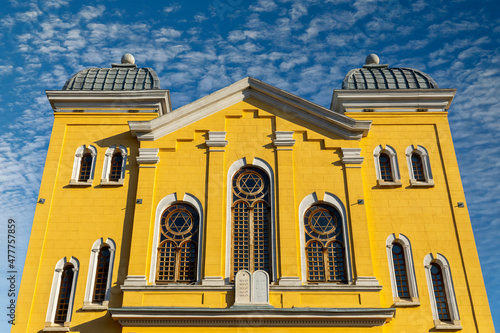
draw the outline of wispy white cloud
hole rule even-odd
[[[177,11],[181,8],[180,4],[176,3],[175,3],[170,4],[170,5],[163,8],[163,12],[167,14],[172,13]]]
[[[249,9],[256,12],[270,12],[274,11],[278,9],[278,5],[272,0],[258,0],[257,4],[251,5]]]
[[[86,20],[91,20],[99,17],[102,16],[105,10],[105,6],[101,5],[96,6],[98,7],[88,6],[84,7],[78,14],[78,16]]]

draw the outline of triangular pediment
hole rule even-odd
[[[358,139],[367,135],[372,121],[358,120],[342,115],[292,94],[253,78],[247,77],[231,85],[164,115],[149,121],[133,121],[129,122],[130,129],[133,135],[137,137],[139,141],[154,141],[166,135],[217,112],[234,104],[251,98],[260,101],[289,115],[346,139]]]

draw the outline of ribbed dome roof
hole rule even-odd
[[[435,81],[428,75],[418,70],[409,68],[389,68],[388,65],[379,65],[377,55],[370,55],[367,59],[367,64],[360,68],[354,69],[348,72],[343,81],[342,89],[348,89],[352,90],[363,89],[435,89],[439,88]],[[372,60],[376,56],[376,61]]]
[[[128,57],[121,58],[126,63],[118,64],[112,64],[112,68],[91,68],[80,71],[71,77],[64,85],[63,90],[77,90],[100,91],[146,90],[160,89],[160,81],[155,71],[151,68],[137,68],[131,55]]]

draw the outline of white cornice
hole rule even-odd
[[[102,112],[113,112],[119,111],[124,112],[128,112],[129,110],[143,112],[157,112],[161,115],[171,112],[170,94],[168,90],[158,90],[104,91],[84,91],[62,90],[47,90],[46,94],[52,107],[55,112],[73,112],[77,111]]]
[[[361,112],[365,111],[394,112],[439,111],[447,111],[456,93],[456,89],[415,89],[353,90],[342,89],[338,90],[334,90],[330,109],[340,114],[347,112]]]
[[[137,137],[139,141],[153,141],[174,131],[236,103],[250,98],[254,98],[274,107],[280,111],[336,134],[346,139],[358,139],[367,135],[372,121],[358,120],[339,114],[287,92],[250,77],[247,77],[231,85],[162,116],[149,121],[130,121],[129,124],[132,134]]]
[[[231,326],[270,327],[288,327],[292,326],[329,327],[339,326],[346,327],[366,327],[381,326],[392,319],[396,308],[274,308],[270,306],[241,306],[239,307],[226,308],[154,307],[137,307],[115,308],[108,309],[112,317],[124,327],[138,326],[161,327],[170,326],[174,327],[187,326],[203,326],[226,327]]]

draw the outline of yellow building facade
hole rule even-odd
[[[55,117],[17,305],[14,332],[254,332],[420,332],[437,331],[490,332],[494,330],[447,117],[456,90],[439,88],[429,76],[417,70],[380,65],[376,56],[369,56],[365,65],[347,73],[342,88],[334,91],[330,110],[255,79],[246,78],[176,110],[171,109],[169,91],[161,89],[154,69],[138,68],[128,54],[110,68],[93,68],[76,73],[60,91],[46,91]]]

